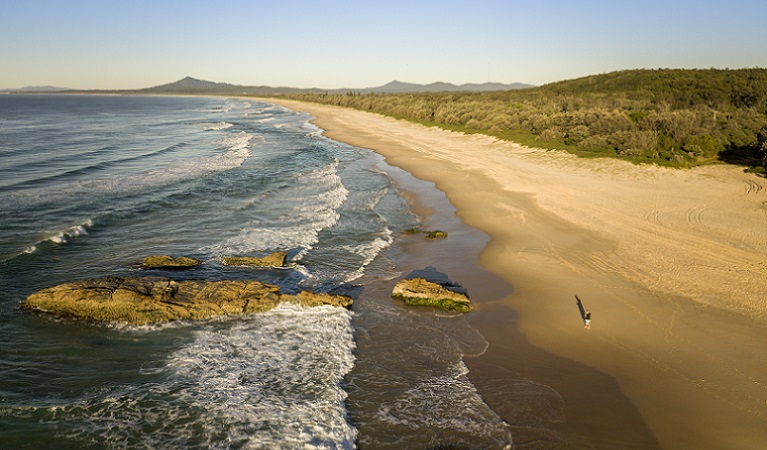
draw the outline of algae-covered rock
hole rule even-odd
[[[295,295],[282,295],[282,300],[286,302],[292,302],[311,307],[329,305],[329,306],[344,307],[349,308],[352,304],[353,300],[349,297],[341,295],[336,295],[324,293],[316,293],[308,291],[303,291]]]
[[[403,231],[403,233],[407,235],[424,234],[425,239],[430,240],[443,239],[448,237],[448,233],[442,230],[426,231],[419,228],[411,228]]]
[[[470,301],[466,295],[449,290],[439,284],[431,282],[421,278],[413,278],[399,281],[395,286],[392,292],[392,298],[404,301],[407,305],[420,305],[437,307],[445,310],[465,312],[470,311]]]
[[[108,277],[63,284],[42,290],[29,296],[22,306],[26,308],[48,312],[63,317],[93,321],[139,325],[153,324],[177,320],[194,320],[226,315],[238,315],[265,311],[273,308],[282,302],[288,301],[307,306],[329,305],[349,307],[353,300],[345,296],[304,292],[297,295],[282,295],[279,287],[251,280],[231,281],[214,281],[192,280],[176,281],[163,277]]]
[[[284,267],[287,255],[286,252],[278,251],[263,257],[243,256],[239,256],[225,257],[223,260],[224,265],[237,266],[275,267]]]
[[[168,255],[157,255],[147,257],[142,261],[141,266],[142,269],[170,269],[181,270],[196,267],[204,263],[199,259],[182,256],[175,258]]]

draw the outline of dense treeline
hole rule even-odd
[[[767,69],[715,70],[677,70],[665,69],[620,71],[521,90],[490,92],[399,94],[296,94],[289,97],[302,100],[350,107],[471,133],[482,133],[534,146],[565,149],[581,155],[615,156],[635,161],[683,167],[719,160],[747,165],[763,170],[767,164]]]

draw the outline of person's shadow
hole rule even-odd
[[[580,313],[584,323],[585,328],[589,328],[590,326],[591,315],[590,311],[585,310],[585,309],[581,300],[576,294],[575,296]]]

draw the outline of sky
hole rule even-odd
[[[417,83],[451,82],[456,84],[490,82],[542,84],[617,70],[641,68],[726,68],[767,67],[767,0],[581,0],[431,1],[419,0],[357,1],[157,0],[93,1],[79,0],[0,0],[0,88],[19,88],[29,86],[56,86],[77,89],[129,89],[149,87],[172,82],[187,76],[210,81],[247,85],[335,88],[359,88],[380,86],[394,80]]]

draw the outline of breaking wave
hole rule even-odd
[[[88,219],[77,225],[72,226],[60,231],[54,232],[40,240],[33,245],[27,248],[23,253],[34,253],[38,250],[38,246],[44,243],[61,244],[67,243],[69,239],[73,239],[88,234],[88,229],[92,228],[94,224],[91,219]]]
[[[224,242],[207,250],[218,256],[235,253],[261,252],[271,250],[297,249],[298,253],[294,256],[294,260],[298,260],[319,241],[319,232],[333,226],[339,218],[338,208],[343,204],[349,193],[336,172],[338,160],[325,166],[309,172],[295,175],[290,186],[276,193],[268,201],[277,208],[288,206],[284,212],[270,221],[264,218],[256,220],[237,234]]]
[[[0,415],[33,418],[40,423],[55,424],[59,435],[75,442],[86,443],[96,442],[110,448],[267,448],[352,449],[358,432],[349,422],[344,401],[347,395],[341,381],[354,365],[351,311],[327,306],[312,308],[283,304],[271,311],[236,320],[211,321],[196,331],[194,341],[171,354],[167,360],[141,372],[153,381],[137,385],[106,386],[94,389],[81,398],[71,402],[52,401],[48,404],[18,406],[0,409]],[[158,380],[158,374],[167,376]]]

